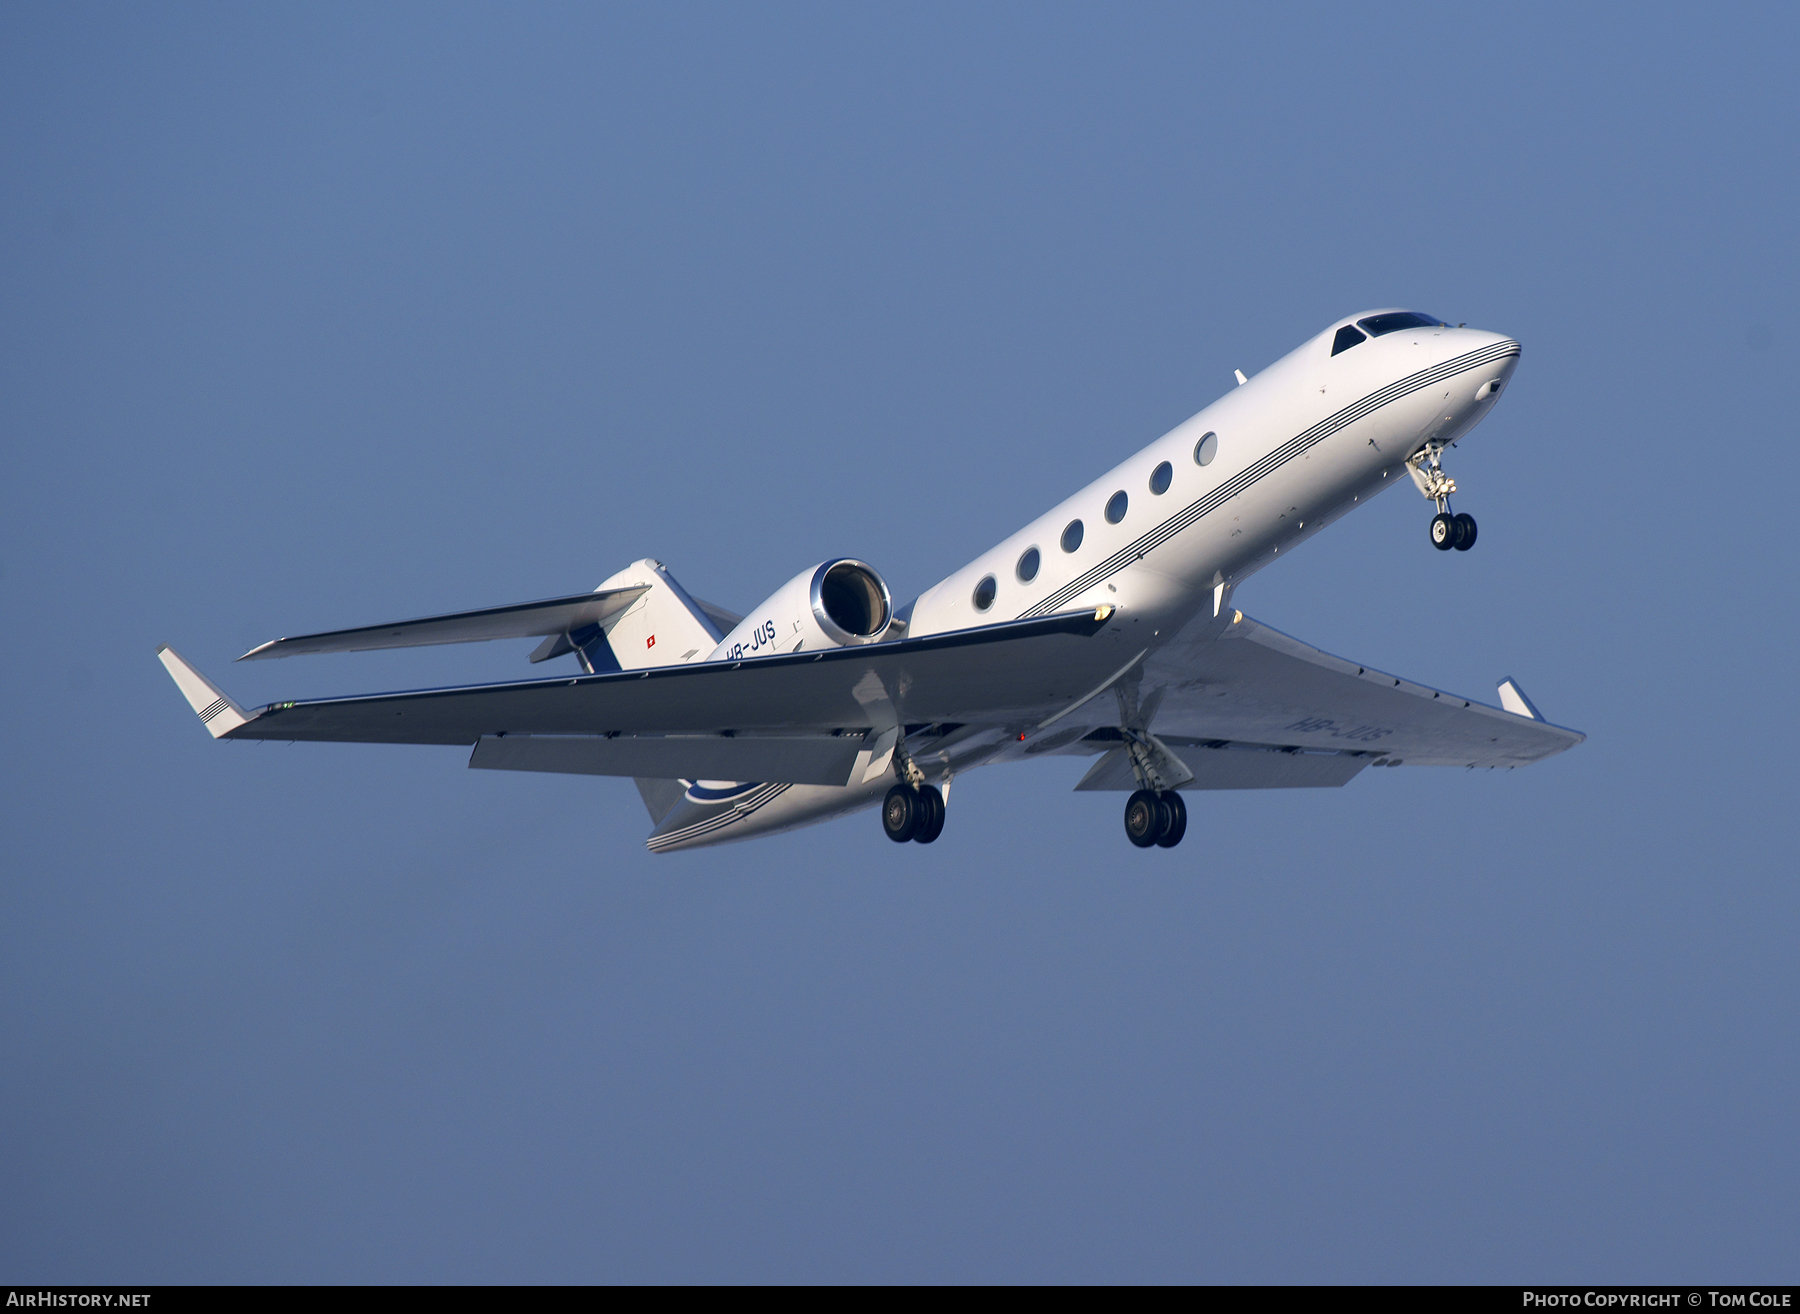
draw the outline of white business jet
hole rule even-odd
[[[792,829],[877,804],[889,839],[930,843],[942,832],[951,778],[974,767],[1051,754],[1094,758],[1075,789],[1129,792],[1123,823],[1133,845],[1174,847],[1187,828],[1183,790],[1342,786],[1366,768],[1408,765],[1513,768],[1577,745],[1585,736],[1548,723],[1513,680],[1499,684],[1499,709],[1329,655],[1248,618],[1231,605],[1242,580],[1390,486],[1409,480],[1436,507],[1429,538],[1437,550],[1469,550],[1477,523],[1450,507],[1457,486],[1441,466],[1446,451],[1485,416],[1509,381],[1521,352],[1516,340],[1392,308],[1340,321],[1173,430],[900,608],[880,575],[863,561],[836,558],[805,569],[744,617],[691,597],[658,560],[640,560],[584,595],[270,641],[239,660],[541,636],[533,663],[571,655],[580,670],[550,678],[273,704],[248,712],[165,645],[158,655],[215,739],[405,743],[472,746],[471,768],[634,777],[654,823],[647,847],[665,853]]]

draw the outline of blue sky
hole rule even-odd
[[[8,1281],[744,1280],[1791,1281],[1800,1169],[1794,675],[1796,21],[1785,7],[1512,7],[169,7],[10,5],[0,16],[0,613],[5,616],[0,923],[0,1272]],[[572,592],[653,554],[697,594],[742,610],[823,556],[860,556],[908,598],[1345,312],[1398,303],[1517,336],[1526,350],[1513,386],[1452,467],[1482,534],[1471,554],[1433,553],[1410,489],[1376,501],[1239,590],[1244,611],[1332,651],[1487,700],[1506,675],[1588,743],[1526,772],[1372,772],[1342,790],[1196,795],[1179,851],[1130,850],[1113,796],[1069,793],[1082,765],[1056,761],[963,776],[936,846],[891,846],[870,814],[751,845],[653,859],[630,783],[470,772],[456,749],[210,743],[151,655],[168,641],[245,702],[524,674],[527,643],[229,665],[268,637]]]

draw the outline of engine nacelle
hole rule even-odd
[[[831,559],[799,574],[747,615],[711,654],[711,660],[731,660],[872,643],[884,637],[893,619],[892,597],[882,577],[869,565],[850,559]]]

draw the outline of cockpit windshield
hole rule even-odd
[[[1443,321],[1422,313],[1410,311],[1397,311],[1372,316],[1356,321],[1371,336],[1377,337],[1393,332],[1413,328],[1434,328],[1446,326]]]

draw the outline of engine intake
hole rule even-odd
[[[883,579],[867,564],[847,559],[822,564],[813,572],[810,591],[812,610],[822,629],[844,646],[871,642],[885,632],[892,615],[891,597]]]
[[[710,660],[739,660],[747,657],[875,643],[887,633],[893,621],[892,595],[881,576],[869,565],[853,559],[831,559],[800,573],[756,608],[718,645]]]

